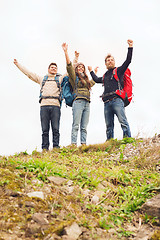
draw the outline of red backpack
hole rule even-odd
[[[132,99],[132,81],[130,77],[131,77],[131,72],[129,68],[127,68],[125,72],[123,77],[124,83],[124,88],[122,89],[117,73],[117,69],[116,67],[113,71],[113,75],[114,77],[118,82],[119,89],[118,90],[117,89],[115,93],[123,99],[124,103],[124,105],[125,107],[129,105]]]

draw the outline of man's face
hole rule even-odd
[[[77,72],[79,73],[83,73],[84,71],[84,66],[81,64],[79,64],[77,68]]]
[[[56,65],[51,65],[49,69],[48,67],[48,73],[51,74],[57,74],[57,69]]]
[[[109,69],[113,69],[115,66],[115,61],[113,57],[110,57],[106,59],[105,64],[108,70]]]

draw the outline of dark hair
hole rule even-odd
[[[57,68],[57,64],[55,63],[50,63],[50,64],[48,68],[48,69],[53,65],[55,65]]]
[[[109,53],[105,58],[105,64],[107,60],[107,59],[111,57],[113,57],[114,60],[114,57]]]
[[[84,85],[86,81],[87,84],[87,87],[90,91],[91,87],[91,84],[89,80],[88,75],[87,76],[84,64],[80,63],[76,66],[75,71],[76,75],[77,75],[80,80],[80,81],[82,84],[83,85]],[[83,74],[79,73],[77,70],[78,65],[83,65],[84,66],[84,70]]]

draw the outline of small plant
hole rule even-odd
[[[114,225],[107,223],[106,219],[104,218],[103,218],[99,220],[99,226],[103,229],[109,230],[110,228],[114,228]]]
[[[0,182],[0,186],[3,186],[9,184],[11,182],[8,180],[1,180]]]
[[[123,161],[124,156],[123,152],[125,148],[126,145],[122,144],[121,146],[120,144],[120,161]]]
[[[145,213],[144,219],[145,223],[148,223],[150,220],[148,215],[146,214]]]
[[[120,237],[124,236],[125,237],[129,237],[133,235],[133,232],[129,231],[124,230],[126,229],[120,228],[118,230],[119,235],[118,233],[119,238]]]

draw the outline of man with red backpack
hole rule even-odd
[[[125,61],[120,67],[116,68],[115,66],[115,62],[114,57],[110,54],[107,55],[105,59],[105,63],[107,70],[103,77],[97,77],[93,71],[92,72],[92,67],[89,66],[88,69],[89,70],[93,80],[97,83],[102,83],[104,86],[104,92],[102,96],[102,99],[104,103],[104,111],[106,126],[106,130],[107,140],[113,138],[114,138],[114,115],[116,115],[121,125],[121,127],[123,131],[123,137],[131,137],[131,133],[129,125],[126,116],[125,112],[125,108],[129,103],[132,97],[133,96],[127,96],[127,92],[123,92],[126,87],[126,81],[128,81],[124,79],[130,76],[127,76],[127,71],[128,71],[130,75],[130,71],[128,68],[129,64],[131,63],[133,47],[133,42],[132,40],[128,40],[128,45],[129,45],[127,57]],[[130,83],[130,88],[132,87]]]

